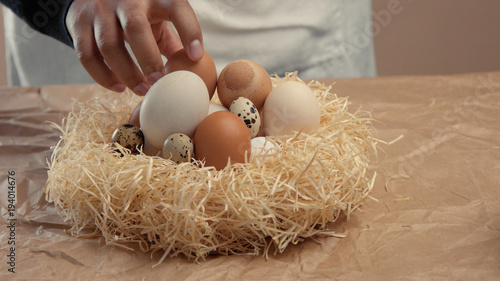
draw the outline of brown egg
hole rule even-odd
[[[129,118],[129,124],[133,124],[140,128],[140,121],[139,119],[141,106],[142,104],[142,100],[134,109],[131,114]]]
[[[196,159],[205,161],[205,166],[213,166],[219,170],[223,169],[228,163],[228,158],[233,163],[245,163],[245,153],[250,160],[251,146],[251,139],[249,131],[244,122],[234,114],[226,111],[219,111],[209,115],[198,125],[193,138]]]
[[[229,108],[233,100],[239,97],[246,97],[252,101],[259,111],[261,110],[268,95],[272,89],[272,83],[269,75],[265,69],[255,62],[248,60],[237,60],[229,64],[224,68],[219,76],[217,89],[219,98],[221,102],[225,107]]]
[[[205,83],[207,87],[209,94],[209,100],[213,97],[216,87],[217,81],[217,73],[215,64],[210,55],[206,51],[200,61],[195,62],[190,59],[183,48],[172,55],[167,61],[165,66],[165,70],[167,74],[178,70],[185,70],[190,71],[200,76]]]
[[[143,150],[144,154],[148,155],[149,156],[161,156],[162,152],[161,149],[159,149],[155,147],[150,143],[149,142],[145,137],[144,139],[144,143]]]

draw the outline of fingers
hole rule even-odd
[[[103,1],[101,2],[93,3],[91,10],[86,5],[78,6],[73,10],[69,9],[67,20],[68,30],[73,39],[75,49],[78,57],[82,65],[93,79],[98,83],[106,88],[120,92],[124,90],[126,86],[133,90],[137,95],[145,95],[149,87],[149,85],[143,74],[136,65],[125,48],[123,34],[112,8],[106,6],[107,2]],[[73,5],[78,2],[76,0]]]
[[[157,18],[170,19],[175,27],[188,56],[191,60],[196,61],[200,60],[204,54],[202,34],[200,25],[192,8],[188,2],[184,0],[173,0],[171,1],[152,1],[154,2],[151,7],[151,14],[153,19]]]
[[[160,53],[168,59],[175,53],[183,48],[182,42],[179,37],[175,32],[169,22],[164,21],[158,24],[152,25],[153,33],[157,39],[158,48],[160,49]]]
[[[118,24],[117,19],[113,17],[99,17],[95,19],[94,28],[95,41],[98,49],[107,64],[109,68],[118,78],[121,81],[138,95],[145,95],[149,87],[148,82],[129,54],[125,46],[122,31]]]
[[[93,28],[85,28],[88,26],[92,26],[92,22],[91,18],[81,11],[81,7],[77,6],[68,12],[67,21],[67,28],[73,40],[75,50],[82,65],[93,79],[98,83],[108,89],[119,92],[125,90],[125,87],[111,70],[109,69],[101,56],[94,39],[94,32]]]
[[[99,84],[109,89],[114,91],[121,92],[125,90],[125,87],[116,76],[108,67],[101,56],[96,44],[94,40],[87,40],[83,38],[93,38],[94,36],[93,32],[84,36],[80,35],[74,39],[75,50],[77,51],[77,55],[82,65],[93,79]]]
[[[161,55],[146,12],[146,7],[143,7],[144,3],[137,1],[125,1],[120,3],[117,9],[117,15],[125,36],[141,68],[151,85],[165,74],[161,57]]]
[[[68,30],[73,40],[75,49],[82,65],[96,82],[109,89],[116,91],[123,91],[126,85],[137,94],[144,95],[152,84],[165,75],[164,67],[161,54],[169,57],[184,46],[189,57],[195,61],[201,59],[204,53],[200,26],[192,9],[187,0],[152,0],[146,1],[124,0],[119,1],[93,0],[74,0],[68,11],[66,22]],[[136,65],[125,47],[126,38],[136,58],[140,68]],[[171,27],[169,20],[173,23],[179,35]]]

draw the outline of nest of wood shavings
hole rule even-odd
[[[108,244],[113,244],[128,248],[134,242],[145,252],[163,251],[162,259],[180,254],[196,259],[203,258],[210,254],[261,254],[267,256],[272,248],[274,253],[283,252],[290,243],[295,244],[308,237],[319,235],[342,236],[328,229],[328,224],[337,220],[341,212],[347,216],[364,204],[373,186],[376,174],[368,171],[371,156],[376,152],[376,142],[371,133],[373,129],[370,114],[364,111],[348,112],[348,99],[329,92],[332,87],[313,81],[307,84],[315,93],[321,106],[321,127],[315,134],[309,135],[300,132],[291,137],[266,137],[276,147],[264,153],[253,155],[248,163],[232,164],[219,171],[198,162],[178,164],[164,158],[130,154],[128,150],[120,148],[123,158],[109,142],[115,127],[127,122],[130,113],[141,98],[130,93],[120,94],[107,92],[84,103],[77,103],[76,107],[63,121],[61,126],[55,125],[62,133],[61,139],[55,147],[49,164],[48,181],[45,187],[47,201],[54,203],[57,209],[72,225],[71,234],[78,236],[103,236]],[[288,80],[302,81],[295,72],[282,77],[272,76],[274,86]]]

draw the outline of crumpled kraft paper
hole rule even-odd
[[[345,238],[318,237],[288,247],[284,253],[265,258],[260,256],[211,256],[197,264],[183,257],[169,258],[155,268],[162,253],[152,255],[105,244],[104,240],[75,238],[64,232],[70,227],[45,200],[43,188],[47,178],[46,162],[51,154],[50,147],[58,141],[59,134],[48,122],[58,123],[72,109],[73,99],[85,100],[104,91],[96,85],[55,86],[36,88],[0,88],[0,213],[0,280],[423,280],[500,280],[500,71],[446,76],[410,76],[320,80],[326,84],[334,84],[330,92],[349,97],[351,112],[361,107],[372,112],[376,128],[375,137],[380,140],[378,155],[371,168],[378,173],[373,191],[365,206],[353,214],[348,221],[344,216],[330,226],[334,231],[347,234]],[[15,189],[15,210],[9,207],[9,190]]]

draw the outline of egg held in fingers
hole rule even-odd
[[[192,61],[187,55],[186,51],[183,48],[172,55],[168,60],[165,65],[165,70],[167,74],[175,71],[182,70],[190,71],[200,76],[206,85],[209,95],[209,99],[211,99],[215,93],[217,82],[217,73],[215,64],[213,60],[209,54],[206,51],[200,61]]]

